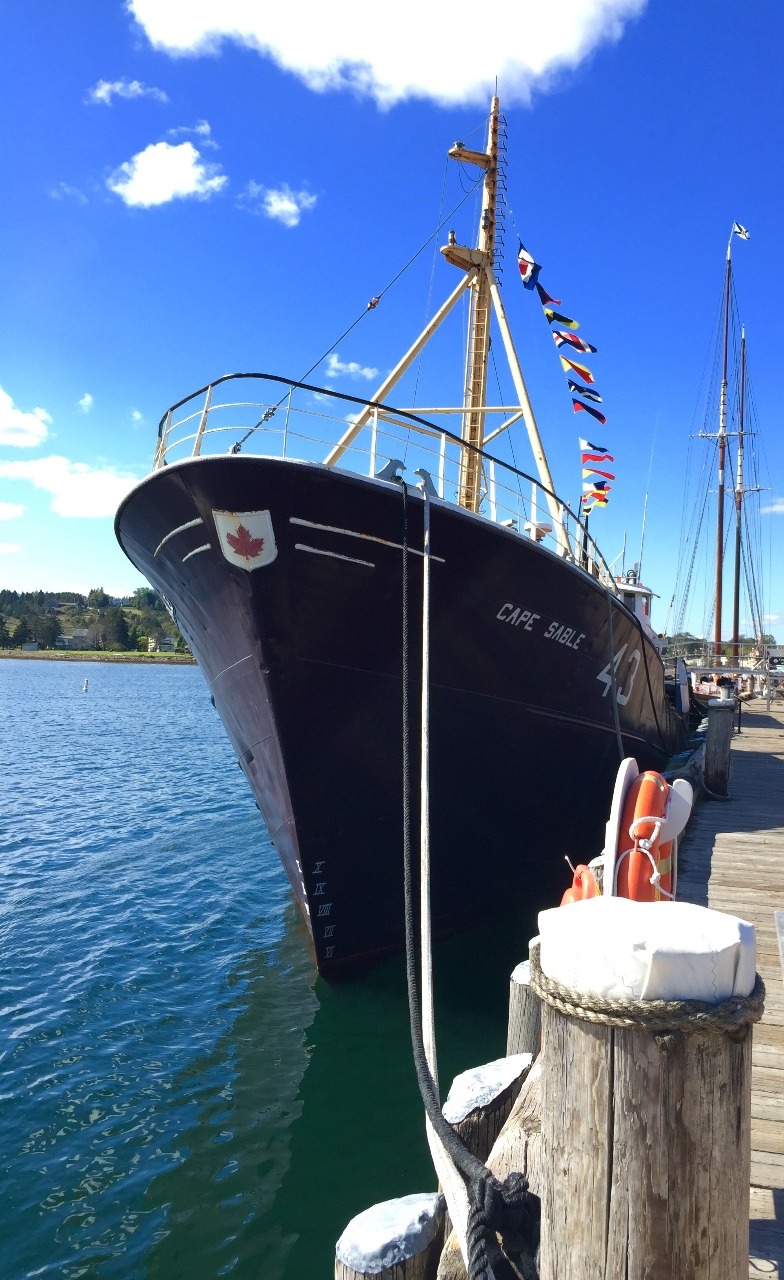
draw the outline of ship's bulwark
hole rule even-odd
[[[228,455],[196,459],[157,471],[133,491],[117,514],[117,534],[128,556],[170,603],[202,670],[312,932],[321,972],[396,950],[402,945],[402,551],[404,508],[401,486],[309,464]],[[665,698],[661,660],[628,611],[613,601],[611,646],[607,594],[597,581],[515,533],[436,500],[432,501],[430,802],[434,929],[442,932],[517,906],[534,909],[557,903],[568,876],[563,855],[582,860],[600,852],[619,753],[613,713],[609,662],[614,651],[625,754],[635,755],[641,768],[659,767],[683,744],[683,728]],[[422,555],[422,496],[411,492],[407,504],[409,546],[412,822],[418,830]],[[269,513],[276,554],[259,568],[244,569],[223,556],[215,513]]]

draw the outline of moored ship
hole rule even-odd
[[[650,625],[651,592],[636,581],[617,581],[581,519],[556,495],[494,272],[500,110],[494,98],[485,153],[456,144],[449,154],[481,171],[483,194],[479,239],[474,249],[450,241],[442,252],[463,273],[458,287],[371,399],[353,399],[327,389],[260,373],[220,377],[168,410],[161,423],[153,472],[130,493],[117,514],[116,533],[126,554],[164,598],[200,665],[309,927],[321,972],[394,952],[403,942],[402,870],[403,790],[419,791],[419,746],[404,760],[403,677],[408,672],[415,705],[425,643],[429,662],[429,772],[433,929],[454,930],[514,904],[535,907],[556,901],[564,882],[563,854],[598,853],[619,758],[633,755],[641,768],[661,768],[685,743],[685,718],[667,699],[659,647]],[[391,406],[391,393],[430,335],[464,294],[469,299],[470,331],[461,404],[416,412]],[[496,318],[518,400],[512,407],[487,403],[491,314]],[[494,454],[489,445],[522,420],[538,472],[531,477]],[[460,435],[437,421],[456,412]],[[428,623],[423,642],[423,603],[427,579]]]

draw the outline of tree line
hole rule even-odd
[[[156,591],[146,587],[138,588],[131,596],[118,600],[109,596],[101,586],[86,593],[0,590],[0,648],[20,648],[27,643],[36,643],[43,649],[55,649],[63,637],[76,637],[76,644],[68,646],[91,650],[127,651],[146,650],[151,639],[156,646],[163,640],[175,640],[179,649],[187,648]]]

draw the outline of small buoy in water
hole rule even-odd
[[[82,693],[88,693],[89,680],[85,677],[82,688]]]

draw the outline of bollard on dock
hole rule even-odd
[[[740,1280],[748,1275],[748,1228],[750,1165],[751,1025],[761,1016],[765,988],[756,974],[754,929],[744,921],[686,903],[638,903],[603,896],[540,914],[541,954],[532,953],[532,986],[542,999],[542,1228],[539,1280],[586,1280],[601,1275],[639,1279]]]
[[[704,780],[709,793],[723,798],[729,795],[730,756],[735,704],[733,699],[723,698],[711,698],[708,704],[708,723],[706,735],[704,761]]]

